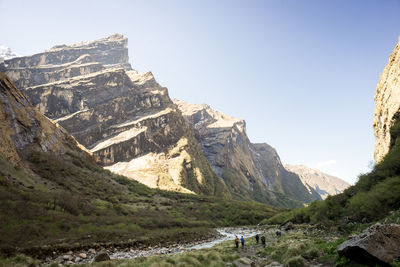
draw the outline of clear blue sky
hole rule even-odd
[[[36,1],[0,0],[1,26],[0,44],[8,46],[21,55],[36,53],[55,45],[102,38],[114,33],[121,33],[129,38],[129,49],[131,65],[139,71],[152,71],[159,82],[168,88],[171,97],[194,103],[208,103],[215,109],[246,120],[248,134],[252,142],[266,142],[275,147],[284,163],[303,164],[334,174],[352,183],[356,181],[358,173],[367,172],[369,162],[373,160],[374,140],[372,126],[374,106],[373,97],[378,79],[400,34],[400,0],[354,1],[269,0],[261,1],[249,0],[171,1]]]

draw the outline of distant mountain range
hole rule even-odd
[[[285,164],[284,166],[287,170],[296,174],[299,176],[302,182],[307,188],[311,188],[314,190],[324,199],[329,195],[335,195],[341,193],[350,186],[350,184],[337,177],[327,174],[319,170],[310,168],[306,166],[302,165],[291,165]]]

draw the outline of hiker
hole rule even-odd
[[[239,246],[239,239],[237,235],[235,235],[235,243],[237,249]]]
[[[265,248],[266,244],[266,240],[264,234],[262,237],[261,235],[261,240],[263,248]]]
[[[244,248],[244,245],[245,241],[243,235],[242,235],[240,240],[242,245],[242,248]]]
[[[281,236],[281,232],[279,230],[276,232],[276,236],[279,238]]]
[[[259,241],[259,234],[256,234],[255,239],[256,237],[256,242],[258,245]]]

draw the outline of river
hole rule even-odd
[[[232,246],[234,245],[233,241],[236,235],[240,238],[242,234],[246,238],[254,237],[258,233],[263,231],[257,227],[250,227],[246,226],[244,227],[235,227],[217,228],[218,236],[210,240],[201,241],[196,243],[182,244],[177,243],[164,247],[150,247],[146,249],[133,249],[113,250],[115,251],[106,250],[112,260],[121,259],[131,259],[139,257],[147,257],[153,255],[163,255],[179,253],[207,248],[210,248],[225,241],[232,240]],[[47,260],[45,264],[50,264],[54,262],[63,263],[83,263],[91,263],[95,255],[83,250],[82,252],[77,252],[69,256],[71,258],[67,260],[63,258],[67,255],[60,255],[55,258]],[[88,256],[85,260],[76,256],[80,253],[84,253]]]

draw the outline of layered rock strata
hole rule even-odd
[[[111,170],[137,180],[152,187],[191,193],[201,193],[227,197],[229,194],[222,180],[217,177],[202,153],[192,131],[186,125],[182,115],[169,98],[167,89],[159,85],[150,72],[142,73],[132,70],[128,61],[127,39],[118,34],[100,40],[70,45],[57,46],[43,53],[6,60],[0,68],[4,69],[21,88],[32,104],[48,117],[61,125],[92,153],[97,162]]]
[[[23,166],[20,153],[30,149],[43,152],[50,152],[57,155],[72,151],[77,152],[87,157],[90,154],[81,150],[82,146],[61,127],[59,125],[52,122],[31,105],[28,100],[21,91],[17,89],[10,79],[3,73],[0,72],[0,107],[0,133],[0,155],[15,165]]]
[[[400,38],[398,43],[389,58],[387,65],[386,65],[378,83],[374,99],[375,103],[375,107],[373,127],[375,138],[375,148],[374,157],[376,162],[380,162],[388,152],[391,144],[390,135],[390,129],[396,119],[398,119],[400,115],[400,42]]]
[[[351,185],[339,178],[325,173],[315,169],[313,169],[303,165],[291,165],[285,164],[284,167],[289,171],[294,173],[298,175],[304,185],[311,190],[312,187],[324,200],[328,195],[335,195],[341,193]]]
[[[225,182],[232,194],[274,204],[284,202],[283,195],[302,202],[310,202],[320,198],[318,194],[314,191],[309,191],[302,183],[297,175],[289,172],[284,168],[275,149],[266,144],[252,144],[249,139],[246,133],[246,125],[244,120],[235,118],[212,109],[207,105],[190,104],[175,99],[174,102],[179,108],[188,124],[194,130],[196,139],[200,142],[202,150],[216,172]]]

